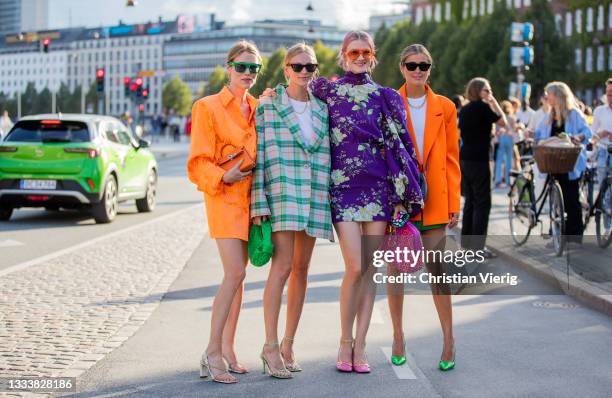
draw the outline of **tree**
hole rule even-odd
[[[286,52],[285,48],[280,47],[267,59],[257,78],[256,83],[250,91],[254,96],[258,96],[267,88],[273,88],[279,83],[285,81],[283,67],[284,67],[283,63]]]
[[[226,82],[227,78],[226,71],[221,65],[217,65],[212,73],[209,77],[208,82],[205,87],[205,94],[210,95],[218,93],[223,87]]]
[[[326,46],[320,41],[316,41],[313,46],[319,67],[319,75],[328,78],[334,75],[338,75],[341,76],[343,72],[339,65],[337,63],[337,52],[330,48]]]
[[[162,91],[162,103],[164,107],[175,112],[176,114],[184,116],[190,113],[192,101],[192,94],[188,85],[182,81],[182,80],[179,76],[175,76],[165,84]]]

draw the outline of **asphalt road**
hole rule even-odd
[[[152,213],[138,213],[133,200],[120,205],[119,214],[111,224],[96,224],[91,216],[75,211],[48,212],[41,208],[25,208],[14,211],[12,218],[7,222],[0,222],[0,271],[74,246],[133,226],[160,217],[188,206],[202,203],[202,196],[186,178],[186,156],[158,160],[159,168],[157,207]]]

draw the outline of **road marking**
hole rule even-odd
[[[131,231],[144,226],[153,224],[167,219],[173,217],[182,212],[186,212],[195,208],[203,206],[203,204],[199,204],[190,206],[138,224],[106,234],[94,239],[42,256],[22,263],[11,266],[0,271],[0,277],[16,271],[22,270],[34,265],[53,259],[62,255],[68,254],[80,249],[84,248],[102,241]],[[207,231],[207,227],[205,223],[205,228]]]
[[[393,365],[390,359],[392,352],[392,347],[381,347],[381,348],[388,363],[390,364],[398,379],[417,379],[417,377],[413,371],[412,371],[411,367],[414,361],[407,353],[406,358],[407,356],[407,362],[401,366],[397,366]]]
[[[5,240],[0,241],[0,248],[11,247],[19,246],[23,246],[24,244],[24,243],[17,241],[9,239]]]

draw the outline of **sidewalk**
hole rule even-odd
[[[539,225],[531,231],[531,235],[525,244],[519,247],[513,244],[509,231],[507,189],[493,191],[493,200],[489,224],[489,233],[486,245],[503,257],[520,266],[532,274],[545,279],[549,282],[562,287],[566,293],[591,307],[612,317],[612,250],[598,248],[594,234],[594,220],[590,223],[584,238],[582,247],[567,249],[561,257],[555,257],[552,248],[546,247],[551,241],[544,239],[541,235],[541,229]],[[549,220],[547,215],[540,217],[544,223],[544,233],[548,227]]]
[[[151,141],[151,136],[148,136],[144,138],[152,142],[149,149],[151,150],[158,160],[168,159],[178,157],[188,153],[189,149],[190,142],[183,135],[181,142],[174,142],[173,140],[164,138],[156,138],[155,142]]]

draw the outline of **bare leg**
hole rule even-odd
[[[405,355],[403,324],[403,313],[404,293],[403,286],[399,286],[394,284],[387,284],[387,294],[389,310],[393,328],[393,335],[392,356],[400,356]],[[388,275],[401,275],[398,269],[389,265],[387,268]]]
[[[435,306],[438,313],[443,335],[444,345],[441,360],[448,361],[453,359],[454,340],[453,333],[452,308],[451,295],[444,292],[444,287],[436,286],[432,285],[432,294]],[[445,228],[439,228],[423,232],[423,242],[426,250],[443,250],[445,246],[446,236]],[[442,264],[433,263],[427,265],[428,271],[432,273],[439,273],[443,266]]]
[[[241,365],[240,366],[234,351],[234,341],[238,322],[242,303],[243,289],[243,283],[241,283],[237,290],[232,303],[227,321],[223,331],[223,341],[222,348],[223,356],[226,360],[232,369],[237,370],[240,372],[244,372],[249,371]],[[247,247],[245,245],[244,250],[244,256],[248,257]]]
[[[224,270],[224,276],[213,302],[211,318],[211,327],[209,343],[206,350],[209,362],[214,371],[215,375],[221,372],[217,369],[224,369],[225,366],[222,355],[222,351],[223,331],[228,319],[235,295],[243,281],[245,276],[245,269],[248,259],[245,255],[245,250],[247,243],[238,239],[217,239],[217,244]],[[227,374],[217,376],[219,380],[230,381],[235,380],[234,376]]]
[[[339,222],[334,225],[339,238],[339,241],[345,265],[345,271],[340,290],[341,340],[346,341],[353,339],[353,325],[355,321],[359,289],[362,275],[361,264],[361,229],[359,223],[355,222]],[[352,363],[352,347],[348,344],[340,344],[338,356],[338,361]]]
[[[356,330],[354,348],[354,363],[367,363],[365,352],[366,338],[370,323],[375,299],[376,287],[373,278],[376,269],[369,260],[367,268],[365,268],[360,281],[358,304],[356,312]],[[385,233],[388,222],[376,221],[374,222],[367,222],[362,224],[362,234],[368,236],[367,245],[364,249],[367,250],[367,258],[371,259],[373,250],[378,247],[382,237]],[[358,251],[358,255],[363,254]]]
[[[263,353],[271,368],[278,369],[284,369],[283,361],[280,355],[279,346],[273,344],[278,343],[278,322],[284,286],[290,274],[291,270],[294,247],[294,231],[281,231],[272,233],[272,239],[275,249],[270,270],[264,291],[263,301],[264,309],[264,316],[266,339],[266,343],[272,343],[272,345],[267,344],[264,346]]]
[[[307,286],[308,271],[316,238],[308,236],[304,231],[295,233],[295,239],[291,274],[290,274],[287,292],[287,311],[285,333],[285,338],[282,342],[281,349],[282,354],[285,360],[290,362],[294,362],[293,349],[293,339],[295,336],[303,308]]]

